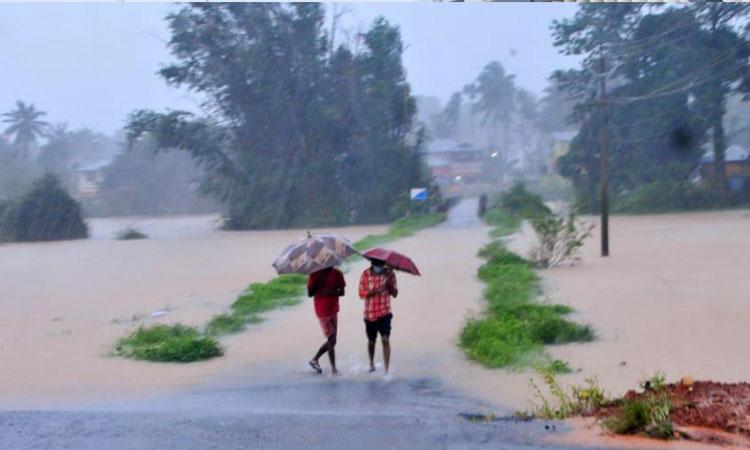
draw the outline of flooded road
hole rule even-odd
[[[254,260],[270,261],[282,242],[296,239],[298,232],[200,233],[182,237],[129,242],[81,241],[49,251],[47,246],[9,246],[0,248],[0,263],[10,269],[13,256],[27,255],[26,267],[16,268],[15,282],[5,281],[0,287],[13,298],[18,322],[35,320],[42,327],[71,327],[68,334],[7,334],[19,345],[27,345],[35,358],[12,353],[4,346],[5,356],[20,358],[22,365],[4,370],[2,397],[6,403],[16,400],[12,411],[0,412],[0,435],[4,436],[3,448],[139,449],[144,448],[246,448],[249,441],[257,448],[311,448],[388,446],[394,448],[535,448],[545,436],[560,431],[540,422],[518,422],[506,419],[471,421],[476,414],[500,417],[512,411],[499,406],[492,397],[482,400],[462,389],[473,383],[460,368],[467,366],[455,343],[467,309],[479,309],[481,286],[474,277],[479,261],[474,254],[486,240],[487,229],[475,219],[476,201],[469,200],[457,205],[444,225],[389,245],[414,257],[424,276],[399,275],[401,296],[394,300],[392,379],[366,373],[366,350],[361,301],[356,296],[356,283],[364,261],[346,267],[347,294],[343,300],[337,351],[341,376],[332,378],[313,375],[305,363],[323,339],[309,300],[291,309],[273,311],[266,322],[222,340],[227,349],[225,357],[202,363],[186,365],[150,364],[102,356],[91,350],[104,346],[133,324],[116,322],[108,318],[126,317],[129,312],[161,307],[167,292],[175,297],[166,319],[197,323],[226,306],[249,280],[270,278],[270,267]],[[35,286],[22,285],[24,270],[41,261],[64,272]],[[355,240],[382,227],[339,230]],[[105,280],[90,281],[87,289],[73,287],[73,275],[91,280],[98,274]],[[66,270],[64,260],[80,255]],[[112,260],[119,261],[121,272],[113,271]],[[149,318],[135,318],[135,323],[154,322]]]

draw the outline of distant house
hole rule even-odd
[[[465,187],[483,182],[486,178],[487,167],[486,163],[488,158],[487,151],[478,148],[468,143],[463,143],[450,139],[438,139],[430,142],[425,155],[426,162],[430,169],[436,181],[444,193],[457,193],[463,191]]]
[[[738,145],[733,145],[728,147],[725,153],[725,169],[728,185],[730,192],[744,197],[750,199],[750,151]],[[714,156],[712,152],[707,152],[701,159],[694,180],[707,186],[715,185],[716,175]]]
[[[104,169],[112,162],[112,158],[83,165],[74,165],[76,197],[81,198],[90,198],[95,197],[99,194],[100,186],[104,176]]]

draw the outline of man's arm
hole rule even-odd
[[[388,276],[388,281],[386,282],[386,286],[390,295],[394,298],[398,296],[398,291],[396,278],[395,274],[396,273],[391,270]]]
[[[313,287],[314,287],[314,278],[313,274],[310,274],[308,278],[307,287],[307,293],[308,297],[313,297],[315,294]]]

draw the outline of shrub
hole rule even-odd
[[[88,228],[82,217],[80,204],[73,199],[68,194],[60,185],[59,181],[55,176],[48,174],[33,183],[29,191],[13,204],[4,208],[3,233],[9,241],[43,241],[87,238],[88,234]]]
[[[522,183],[516,183],[513,187],[501,196],[498,206],[510,213],[521,218],[530,219],[535,217],[549,215],[551,211],[544,203],[542,199],[538,195],[532,194],[527,191]]]
[[[531,251],[531,258],[538,267],[545,268],[566,264],[574,264],[580,261],[579,252],[584,243],[585,239],[589,237],[593,228],[593,224],[576,221],[575,217],[572,213],[565,217],[555,214],[534,217],[531,221],[532,227],[537,235],[538,243]]]
[[[129,335],[119,340],[116,347],[116,353],[121,356],[129,357],[140,360],[159,362],[177,362],[184,363],[207,359],[223,355],[223,349],[214,338],[203,335],[195,328],[179,324],[172,325],[156,325],[149,327],[140,327]]]
[[[128,227],[119,231],[116,235],[116,240],[132,240],[145,239],[149,237],[147,235],[132,227]]]
[[[538,402],[532,415],[546,419],[564,419],[578,414],[590,412],[601,406],[607,401],[604,393],[595,377],[586,378],[583,385],[577,386],[572,386],[567,390],[561,386],[554,371],[537,368],[536,373],[543,381],[552,398],[547,398],[540,387],[530,378],[530,383]]]
[[[671,439],[674,435],[672,423],[670,419],[671,405],[669,398],[666,394],[662,393],[631,399],[623,399],[617,413],[603,422],[604,427],[615,434],[635,434],[642,433],[652,437],[663,439]]]

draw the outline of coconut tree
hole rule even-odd
[[[38,138],[44,135],[50,124],[40,119],[46,112],[37,110],[33,104],[27,104],[19,99],[16,103],[16,109],[6,113],[2,114],[3,119],[2,122],[9,124],[3,133],[7,136],[13,136],[13,142],[21,151],[26,157],[31,147],[36,142]]]

